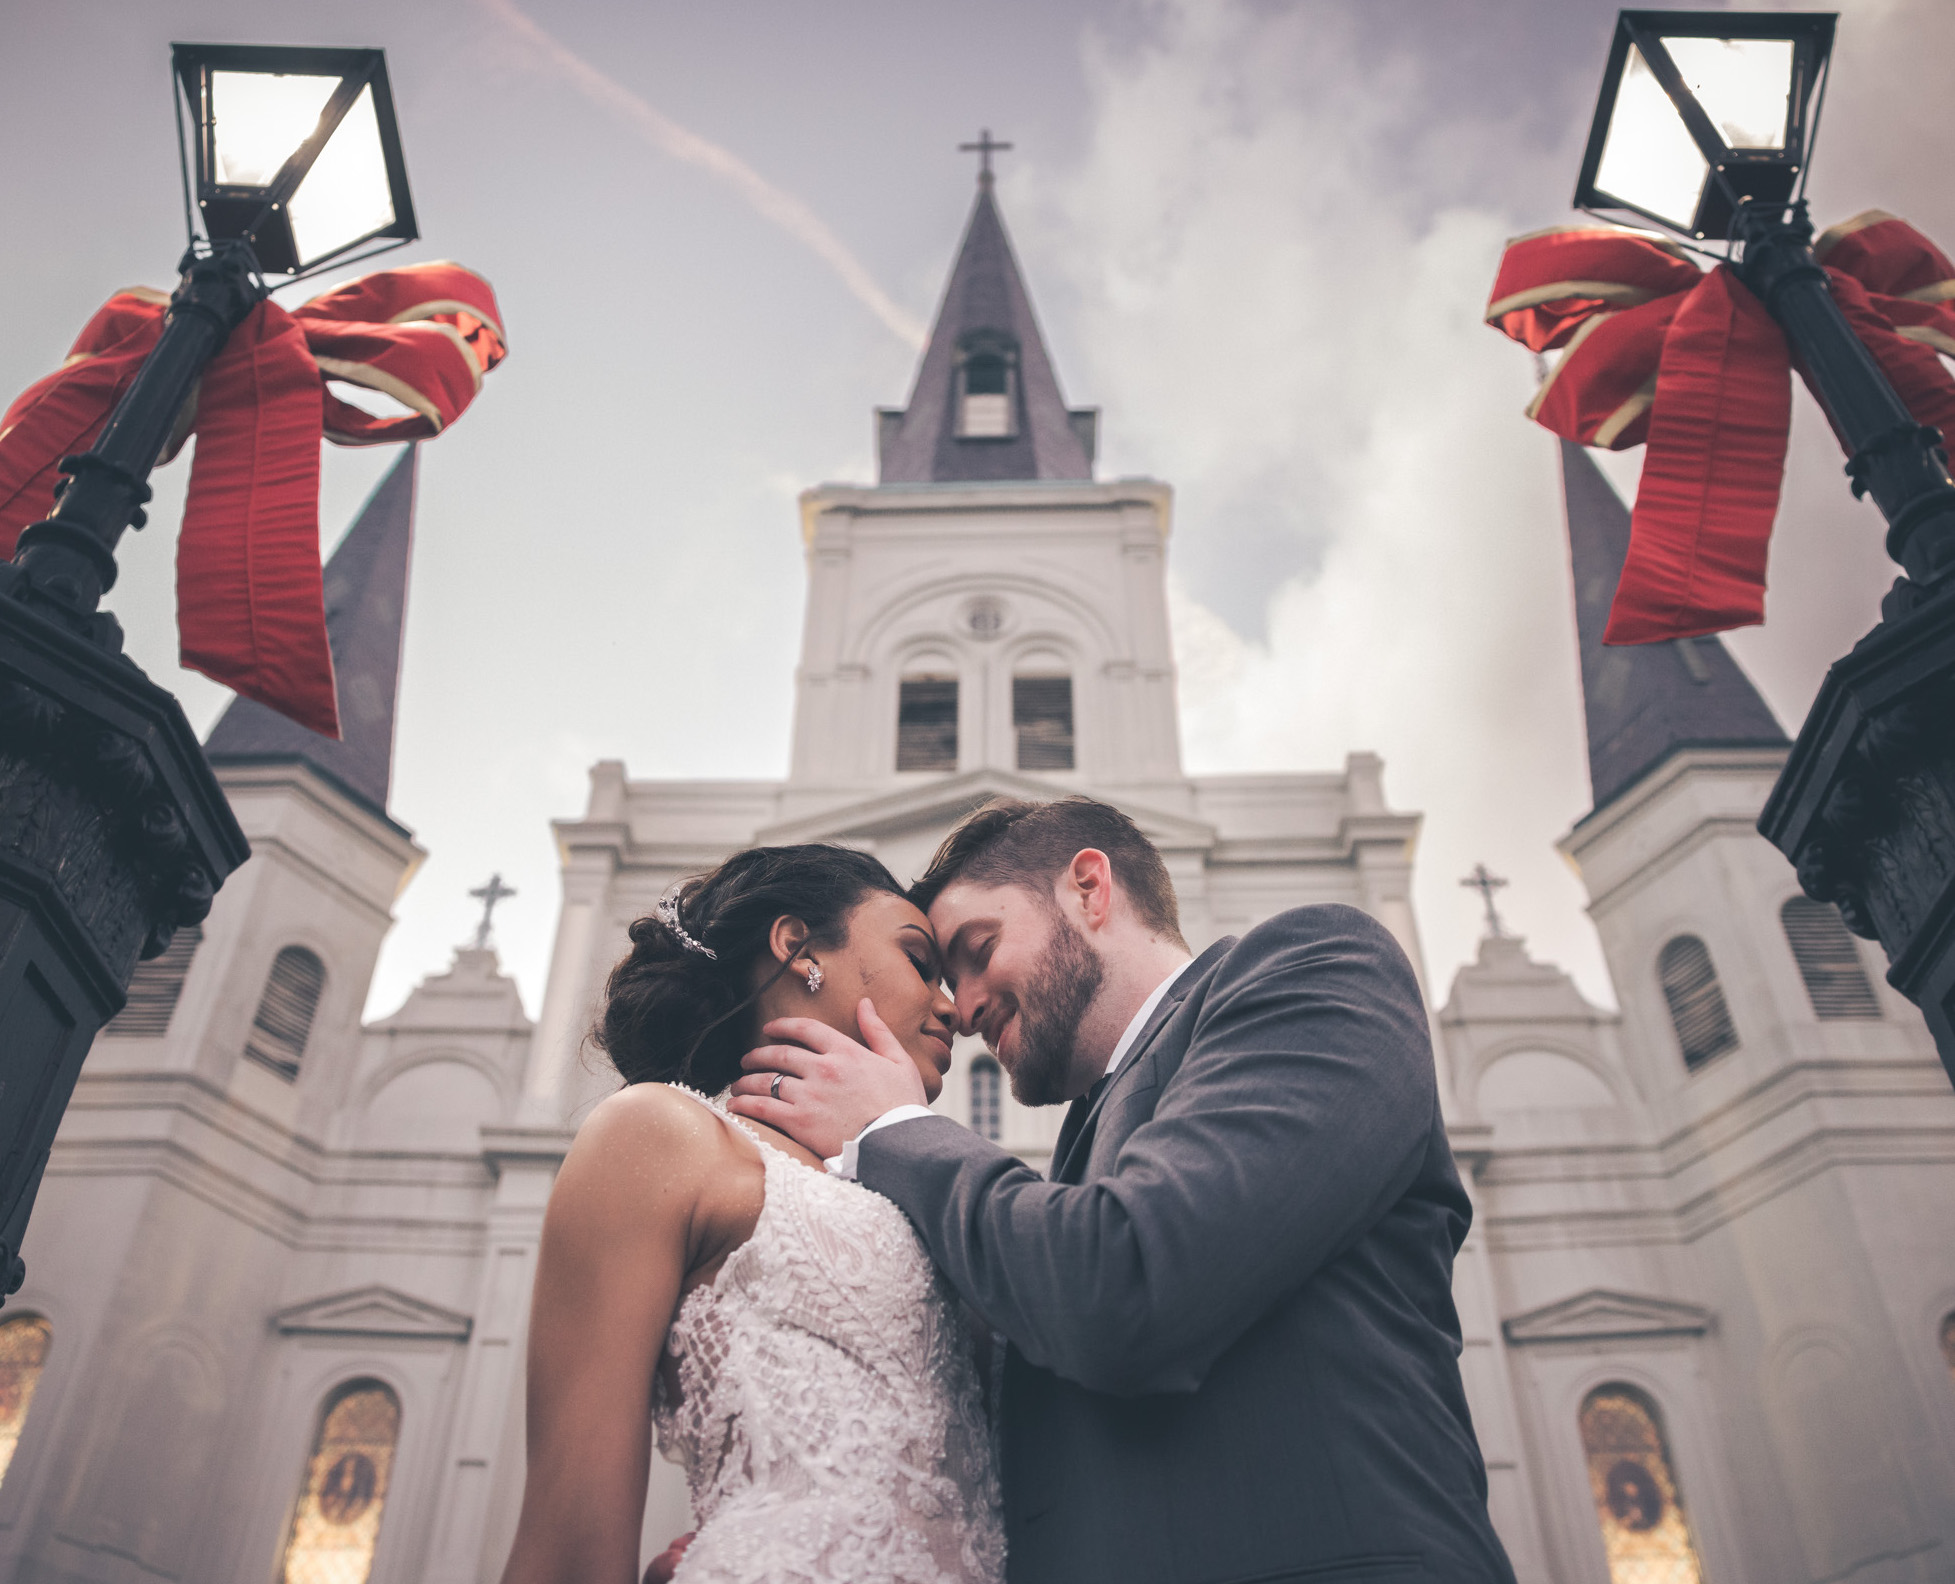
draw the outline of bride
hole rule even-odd
[[[974,1333],[901,1212],[887,1200],[837,1177],[784,1134],[731,1116],[717,1100],[772,1019],[812,1016],[858,1039],[894,1037],[915,1062],[933,1100],[949,1067],[954,1016],[927,921],[880,862],[856,851],[813,845],[748,850],[681,888],[631,927],[632,952],[612,971],[594,1037],[626,1082],[585,1120],[563,1164],[545,1218],[531,1320],[527,1392],[528,1473],[519,1526],[502,1584],[635,1584],[652,1437],[686,1471],[697,1532],[678,1565],[675,1584],[998,1584],[1004,1569],[998,1486],[975,1363]]]

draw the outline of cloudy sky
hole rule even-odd
[[[987,125],[1017,148],[1001,158],[1000,196],[1070,402],[1103,408],[1102,475],[1151,474],[1179,491],[1172,564],[1189,769],[1332,769],[1354,748],[1382,752],[1392,801],[1426,815],[1417,899],[1436,993],[1475,947],[1478,903],[1456,880],[1480,859],[1511,879],[1503,909],[1531,946],[1613,1001],[1577,883],[1552,843],[1589,805],[1554,442],[1519,416],[1534,380],[1528,356],[1478,323],[1503,239],[1564,218],[1615,8],[1592,0],[1163,0],[719,0],[387,0],[8,0],[0,95],[8,226],[0,237],[0,385],[9,395],[55,365],[94,306],[124,283],[167,285],[183,236],[166,60],[171,39],[385,46],[425,241],[397,259],[455,257],[493,279],[513,350],[464,421],[425,451],[393,806],[431,855],[401,902],[370,1005],[384,1012],[470,932],[469,889],[497,869],[520,890],[498,917],[499,947],[535,1012],[559,900],[548,820],[581,812],[589,763],[621,757],[635,776],[782,775],[804,582],[793,497],[814,482],[872,480],[871,407],[901,403],[971,198],[972,160],[954,147]],[[1955,11],[1945,0],[1846,0],[1811,191],[1821,224],[1878,205],[1955,244],[1955,117],[1947,110]],[[1733,645],[1785,723],[1796,728],[1828,662],[1869,625],[1890,572],[1873,511],[1848,499],[1833,442],[1801,394],[1765,624]],[[127,543],[116,608],[138,659],[207,729],[228,695],[177,666],[169,573],[183,464],[159,473],[153,526]],[[391,457],[332,450],[321,509],[328,550]],[[1636,453],[1607,465],[1633,491]]]

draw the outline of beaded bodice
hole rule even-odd
[[[900,1209],[859,1185],[826,1175],[756,1141],[765,1171],[765,1201],[751,1237],[728,1256],[714,1280],[686,1295],[667,1334],[676,1392],[662,1369],[653,1402],[660,1450],[686,1469],[697,1533],[675,1584],[996,1584],[1003,1576],[1003,1540],[995,1462],[975,1362],[975,1339],[952,1289],[936,1271]],[[747,1129],[716,1103],[694,1095],[733,1125]]]

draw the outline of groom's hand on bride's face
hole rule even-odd
[[[844,1144],[879,1116],[902,1105],[928,1103],[917,1064],[864,997],[857,1011],[863,1038],[860,1042],[824,1023],[808,1018],[782,1018],[766,1024],[761,1033],[775,1043],[753,1049],[742,1060],[749,1074],[735,1082],[729,1105],[734,1112],[779,1129],[824,1159],[840,1154]]]

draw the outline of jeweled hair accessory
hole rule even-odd
[[[661,898],[655,906],[655,916],[679,941],[686,950],[698,953],[709,959],[717,960],[718,953],[688,933],[681,923],[678,898],[675,891]]]

